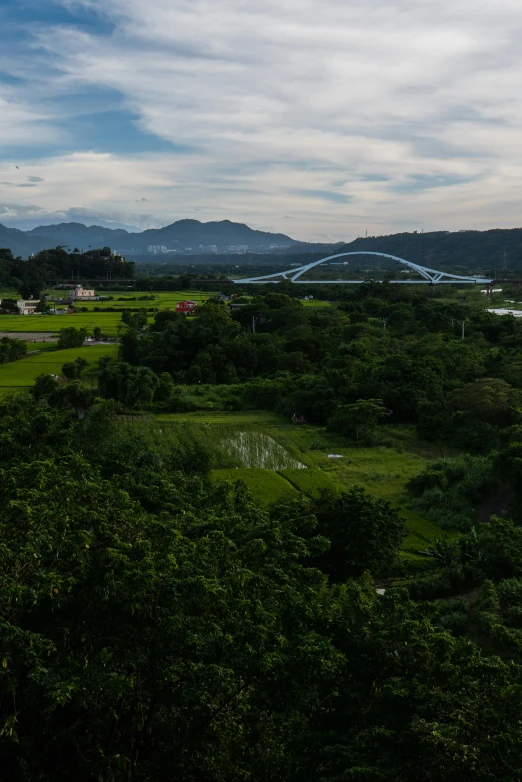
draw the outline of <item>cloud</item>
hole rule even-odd
[[[44,178],[35,176],[29,176],[27,178],[29,182],[34,182],[38,183],[40,182],[44,182],[45,180]]]
[[[353,200],[352,197],[342,193],[324,190],[304,189],[297,191],[298,194],[308,198],[317,199],[334,203],[346,204]]]
[[[0,223],[10,226],[26,230],[42,225],[50,225],[65,222],[79,222],[89,225],[101,225],[111,228],[122,228],[131,232],[139,230],[138,226],[126,223],[123,215],[116,213],[99,212],[82,207],[72,207],[66,210],[50,211],[39,205],[32,204],[8,203],[0,203]]]
[[[40,201],[50,215],[74,203],[142,227],[196,214],[203,219],[242,219],[250,211],[260,224],[283,230],[285,213],[294,215],[293,233],[304,238],[386,232],[414,227],[451,228],[517,224],[522,176],[519,142],[522,123],[522,54],[519,47],[522,21],[516,0],[441,2],[437,0],[285,0],[259,0],[254,4],[238,0],[175,0],[94,0],[62,1],[71,10],[84,8],[103,25],[34,23],[25,57],[11,58],[6,67],[18,82],[0,90],[0,138],[9,142],[58,144],[66,136],[75,138],[72,119],[67,116],[68,97],[58,109],[51,96],[110,95],[142,133],[172,144],[173,148],[118,156],[82,146],[74,153],[28,153],[31,170],[46,180]],[[136,188],[144,194],[148,213],[137,212]],[[10,166],[0,166],[6,180],[15,179]]]

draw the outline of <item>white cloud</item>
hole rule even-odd
[[[307,238],[327,238],[412,228],[453,228],[519,224],[518,203],[522,180],[522,157],[519,140],[522,122],[522,72],[519,45],[522,22],[518,1],[444,0],[259,0],[255,4],[242,0],[64,0],[64,6],[84,5],[102,14],[115,25],[111,34],[64,26],[41,29],[38,40],[59,75],[42,74],[45,94],[97,87],[115,90],[137,116],[140,129],[173,143],[193,148],[192,154],[163,153],[122,157],[79,150],[77,154],[35,161],[30,173],[46,180],[38,186],[38,199],[50,213],[79,202],[87,209],[114,214],[144,227],[185,216],[250,221]],[[147,198],[147,215],[135,214],[136,202]],[[24,124],[15,115],[10,128]],[[13,176],[0,167],[2,180]]]
[[[27,145],[37,145],[59,141],[62,136],[60,129],[51,124],[54,117],[40,109],[36,109],[29,101],[25,101],[17,95],[17,91],[13,88],[0,84],[0,151],[5,151],[14,146]]]

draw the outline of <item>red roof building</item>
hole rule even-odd
[[[189,300],[185,300],[178,303],[175,309],[176,312],[187,315],[193,313],[197,307],[197,303],[193,301]]]

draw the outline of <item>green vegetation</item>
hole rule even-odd
[[[84,313],[80,312],[69,315],[34,315],[30,316],[16,315],[0,315],[0,332],[58,332],[65,327],[84,328],[90,331],[96,326],[100,327],[104,333],[115,336],[121,323],[121,313]]]
[[[74,361],[80,357],[85,358],[92,367],[96,366],[100,356],[115,356],[117,352],[117,345],[93,345],[87,347],[56,351],[44,351],[13,363],[0,366],[0,395],[24,389],[30,389],[38,375],[44,373],[61,375],[61,369],[64,363]]]
[[[331,307],[307,307],[286,289],[254,291],[236,310],[217,300],[202,303],[193,318],[160,307],[148,324],[141,309],[149,304],[131,295],[119,317],[119,344],[48,350],[0,366],[0,383],[11,378],[31,392],[0,399],[0,750],[6,779],[104,781],[307,782],[367,780],[488,782],[519,779],[522,765],[520,616],[522,601],[522,322],[487,315],[470,293],[414,291],[373,284],[343,292]],[[451,322],[457,317],[466,318],[465,340]]]
[[[257,502],[264,506],[277,502],[298,498],[298,492],[290,482],[276,472],[261,468],[237,468],[233,469],[217,469],[212,472],[213,479],[220,484],[226,481],[242,481],[248,489]]]
[[[281,471],[281,475],[295,487],[298,491],[303,493],[310,497],[317,499],[319,497],[322,490],[341,491],[342,485],[334,480],[325,472],[311,468],[302,470],[298,469],[289,469]]]
[[[68,280],[87,277],[107,278],[109,273],[114,280],[132,278],[134,274],[134,263],[128,263],[121,257],[112,257],[110,248],[92,249],[82,254],[78,248],[69,254],[62,246],[54,249],[46,250],[37,253],[27,261],[23,261],[21,257],[14,258],[10,248],[0,248],[0,286],[10,292],[19,292],[22,298],[39,298],[41,293],[47,286],[47,281],[51,278]]]
[[[27,346],[23,341],[6,337],[2,337],[0,340],[0,364],[3,364],[18,360],[24,357],[27,352]]]

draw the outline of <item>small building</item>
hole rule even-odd
[[[31,315],[35,313],[37,307],[41,300],[31,299],[29,300],[17,300],[16,304],[17,304],[18,313],[21,315]]]
[[[193,301],[189,300],[185,300],[178,303],[175,309],[176,313],[179,313],[187,315],[193,313],[197,307],[197,303]]]
[[[95,291],[92,289],[85,289],[81,287],[76,287],[70,291],[70,298],[72,301],[77,300],[94,300],[95,296]]]

